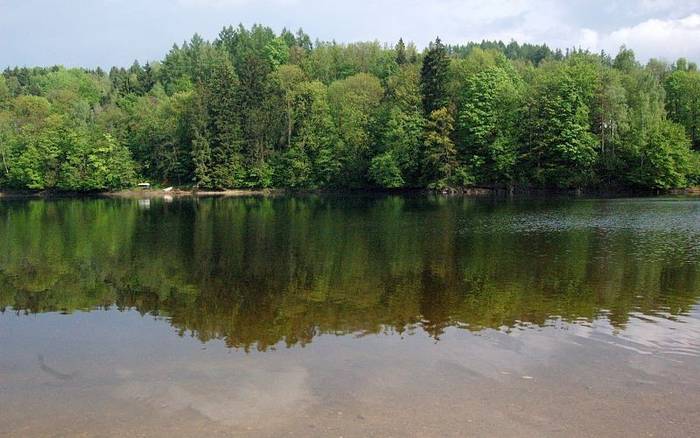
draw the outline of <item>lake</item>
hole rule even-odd
[[[0,202],[0,430],[2,436],[483,436],[692,436],[700,429],[700,198],[684,197],[615,199],[504,199],[403,195],[310,195],[222,198],[5,200]]]

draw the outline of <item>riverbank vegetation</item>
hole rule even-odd
[[[191,40],[176,46],[160,61],[107,71],[57,67],[6,69],[0,77],[0,188],[40,190],[99,191],[127,188],[140,179],[163,184],[213,189],[286,187],[294,189],[381,188],[424,187],[437,189],[472,186],[577,189],[667,189],[700,184],[700,74],[695,63],[680,59],[670,65],[653,58],[643,67],[624,46],[615,57],[575,50],[563,52],[538,45],[492,42],[447,47],[438,39],[422,52],[400,40],[393,48],[374,42],[346,44],[314,41],[302,31],[277,33],[257,24],[250,29],[227,26],[211,43],[196,35]]]

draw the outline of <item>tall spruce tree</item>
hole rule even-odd
[[[407,58],[406,51],[406,47],[404,42],[402,38],[401,37],[395,47],[396,57],[396,63],[400,66],[406,64],[408,60]]]
[[[240,184],[243,177],[243,170],[241,153],[242,143],[242,137],[239,122],[239,105],[238,94],[239,82],[233,67],[226,57],[215,67],[212,75],[205,87],[206,106],[208,106],[209,128],[211,135],[211,164],[210,183],[213,188],[228,188],[235,187]]]
[[[439,38],[436,38],[435,42],[431,43],[428,51],[424,59],[421,74],[421,86],[422,100],[425,113],[429,115],[434,111],[448,106],[449,102],[448,95],[448,72],[450,61],[447,55],[446,49]]]

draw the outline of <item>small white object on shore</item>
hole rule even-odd
[[[173,189],[173,187],[166,187],[168,188],[164,188],[163,191],[167,193],[171,192]]]

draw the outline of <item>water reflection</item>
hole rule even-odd
[[[487,328],[509,331],[521,328],[563,324],[581,327],[602,321],[613,330],[640,339],[697,351],[698,346],[688,340],[697,334],[697,323],[686,324],[693,308],[700,298],[700,201],[688,199],[509,201],[397,196],[316,197],[290,197],[151,201],[148,208],[136,200],[13,201],[0,203],[0,308],[21,314],[100,309],[133,309],[164,318],[182,335],[190,334],[203,341],[222,338],[229,347],[266,350],[282,343],[288,346],[307,344],[320,334],[412,333],[420,329],[438,341],[450,326],[477,332]],[[667,328],[685,323],[686,337],[655,331],[661,320]]]

